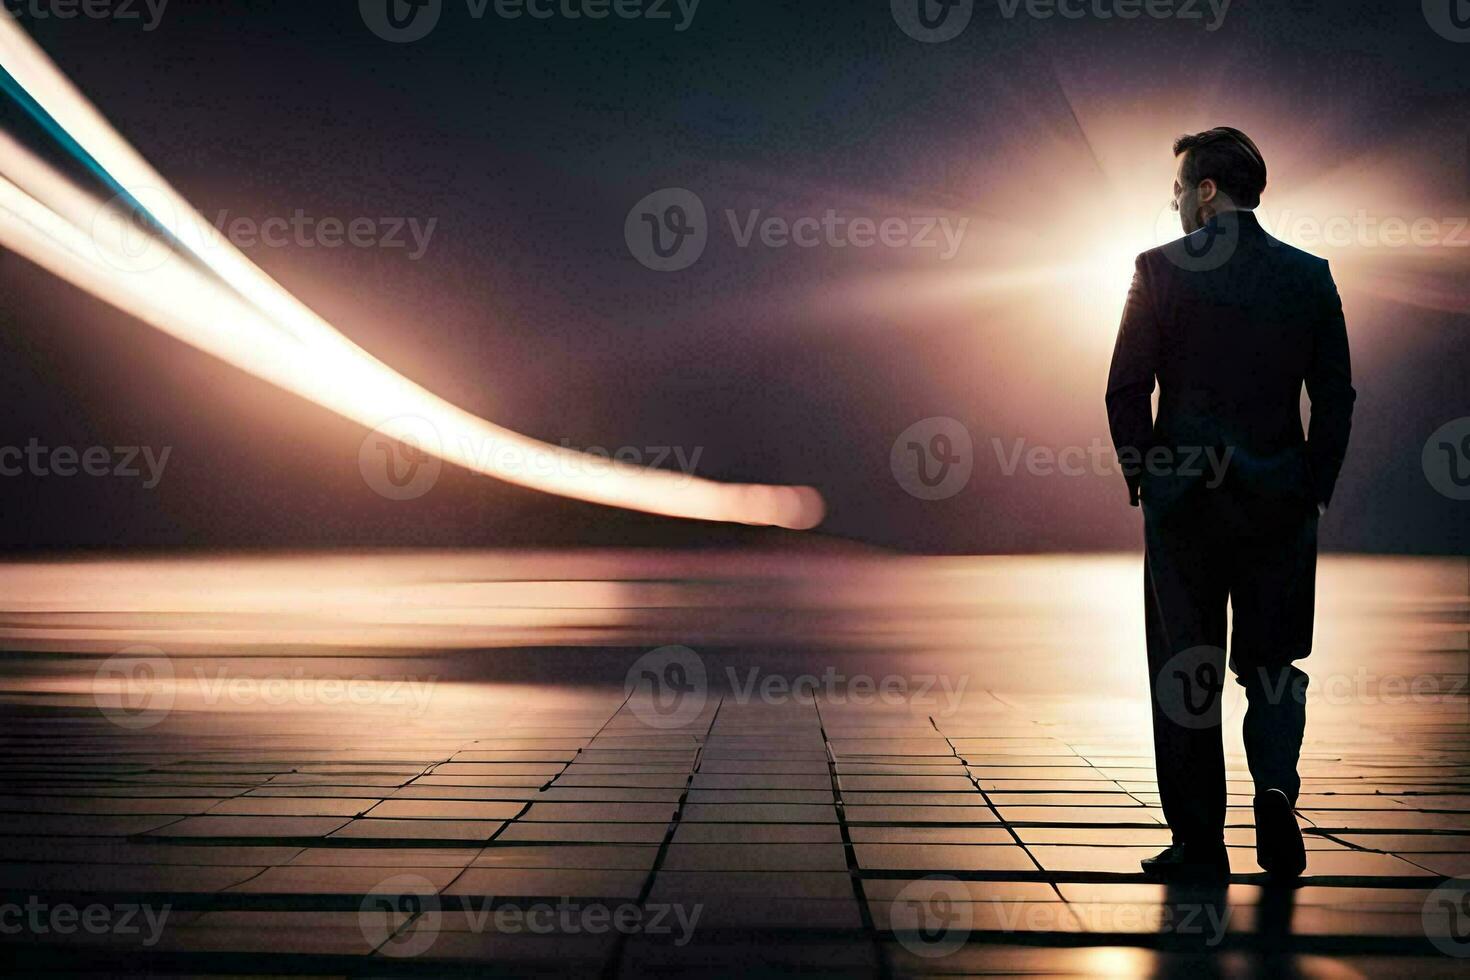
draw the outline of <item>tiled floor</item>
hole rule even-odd
[[[655,694],[618,685],[439,680],[424,711],[381,697],[333,710],[311,704],[203,704],[181,693],[166,716],[144,727],[113,724],[74,685],[54,684],[38,695],[15,687],[0,702],[4,787],[0,800],[0,939],[22,974],[54,969],[183,974],[219,972],[366,976],[502,973],[636,977],[648,974],[897,976],[981,973],[1063,975],[1463,976],[1470,949],[1470,907],[1460,875],[1470,874],[1470,711],[1460,690],[1401,702],[1361,697],[1312,704],[1300,812],[1309,848],[1307,874],[1295,890],[1268,883],[1255,864],[1249,786],[1235,721],[1228,723],[1230,887],[1170,889],[1144,880],[1136,862],[1168,842],[1156,792],[1143,692],[1015,689],[978,671],[962,698],[941,702],[911,694],[877,699],[840,684],[809,697],[761,697],[712,682],[696,711],[674,712]],[[1464,660],[1465,607],[1435,607],[1434,643]],[[643,651],[608,648],[584,653],[625,670]],[[913,676],[913,662],[895,653],[894,669]],[[812,654],[817,670],[843,656]]]
[[[161,923],[95,934],[42,928],[7,937],[27,969],[57,966],[370,974],[471,972],[488,961],[507,971],[631,975],[668,970],[780,970],[872,975],[1005,969],[1097,973],[1182,969],[1208,953],[1214,963],[1290,964],[1308,974],[1376,959],[1377,969],[1422,975],[1465,965],[1439,952],[1424,932],[1443,879],[1465,872],[1470,846],[1470,737],[1463,700],[1423,705],[1385,725],[1331,708],[1315,719],[1306,753],[1302,821],[1308,829],[1309,867],[1300,889],[1279,890],[1256,868],[1247,797],[1230,814],[1234,882],[1228,890],[1162,888],[1141,878],[1136,862],[1168,841],[1151,780],[1149,749],[1123,709],[979,692],[943,718],[907,704],[862,707],[822,700],[762,705],[713,696],[694,719],[662,729],[619,690],[585,690],[503,713],[476,710],[470,684],[452,718],[401,720],[379,711],[351,726],[304,711],[277,714],[182,713],[150,731],[128,731],[82,715],[41,708],[9,712],[0,888],[46,907],[148,907]]]

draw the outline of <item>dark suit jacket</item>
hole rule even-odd
[[[1106,398],[1111,434],[1129,486],[1131,503],[1168,508],[1212,472],[1202,459],[1187,467],[1189,454],[1213,448],[1219,458],[1231,451],[1222,486],[1234,496],[1276,505],[1329,503],[1348,444],[1354,400],[1348,342],[1340,299],[1326,261],[1278,241],[1265,232],[1251,212],[1233,212],[1214,219],[1206,229],[1140,255],[1113,354]],[[1299,402],[1303,383],[1311,402],[1310,427],[1304,437]],[[1150,401],[1156,378],[1159,386],[1158,416],[1154,419]],[[1154,449],[1154,465],[1137,466]]]

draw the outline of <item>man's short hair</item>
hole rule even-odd
[[[1262,155],[1252,140],[1241,131],[1230,127],[1219,127],[1196,134],[1180,136],[1173,145],[1174,155],[1186,154],[1182,172],[1191,187],[1206,179],[1213,179],[1217,186],[1237,207],[1248,210],[1256,208],[1267,183],[1267,169]]]

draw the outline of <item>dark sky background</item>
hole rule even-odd
[[[448,0],[436,31],[415,44],[385,44],[347,0],[172,0],[155,31],[124,21],[23,19],[34,37],[129,140],[206,215],[436,218],[428,249],[247,247],[247,255],[384,362],[459,405],[526,434],[576,446],[701,448],[698,473],[720,479],[817,485],[830,505],[821,533],[923,552],[1018,552],[1138,547],[1138,519],[1117,476],[1003,475],[991,439],[1057,447],[1107,438],[1102,394],[1117,312],[1055,267],[1096,248],[1124,253],[1115,289],[1125,289],[1133,240],[1111,229],[1154,225],[1171,189],[1171,136],[1226,123],[1255,134],[1273,170],[1264,206],[1444,218],[1470,213],[1470,48],[1437,35],[1416,2],[1235,0],[1218,31],[1192,20],[1007,19],[996,2],[979,2],[966,32],[946,44],[920,44],[897,28],[886,0],[703,0],[688,31],[664,21],[472,20],[463,0]],[[172,447],[162,482],[150,491],[133,478],[0,477],[4,550],[726,543],[771,535],[634,515],[544,496],[449,468],[424,498],[392,503],[369,490],[357,468],[364,430],[121,315],[9,253],[0,255],[0,444]],[[1331,255],[1349,317],[1360,396],[1353,450],[1322,538],[1330,550],[1466,553],[1468,504],[1435,493],[1419,462],[1430,432],[1470,412],[1469,247],[1421,250],[1352,246]],[[970,218],[962,253],[946,262],[931,250],[737,247],[722,212]],[[665,186],[694,189],[710,209],[710,245],[695,266],[672,274],[644,269],[624,243],[624,219],[636,201]],[[936,502],[910,497],[890,474],[889,452],[900,431],[930,415],[958,418],[975,438],[974,476],[959,494]],[[6,126],[29,132],[7,106]]]

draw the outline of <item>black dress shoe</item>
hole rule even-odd
[[[1228,853],[1223,843],[1205,845],[1193,844],[1173,844],[1154,857],[1145,859],[1140,863],[1144,873],[1154,878],[1170,881],[1216,881],[1228,879],[1230,872]]]
[[[1254,802],[1257,849],[1257,860],[1261,867],[1274,876],[1292,878],[1299,876],[1306,867],[1306,860],[1303,839],[1290,802],[1284,792],[1278,789],[1270,789],[1256,796]]]

